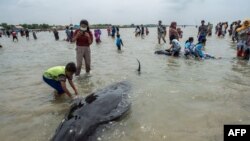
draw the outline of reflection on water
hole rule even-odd
[[[221,56],[222,60],[206,60],[201,62],[194,60],[187,60],[183,58],[176,58],[154,54],[154,50],[165,49],[169,46],[169,41],[165,44],[157,45],[156,28],[150,28],[150,34],[143,39],[134,37],[134,29],[120,29],[121,37],[125,45],[119,53],[112,38],[107,37],[105,29],[102,36],[102,43],[98,45],[94,43],[91,48],[92,50],[92,66],[91,77],[84,74],[74,80],[81,96],[85,96],[112,83],[126,79],[130,81],[133,85],[133,90],[130,96],[132,103],[132,108],[130,114],[120,121],[110,123],[98,129],[97,140],[110,141],[126,141],[130,140],[134,141],[149,140],[159,141],[162,140],[173,140],[184,141],[188,140],[197,141],[223,140],[223,124],[249,124],[250,120],[250,115],[249,111],[250,107],[249,101],[250,79],[250,67],[248,62],[235,59],[235,44],[231,42],[229,37],[221,38],[214,37],[209,37],[206,48],[206,52],[216,56]],[[42,81],[42,77],[43,71],[50,67],[58,65],[64,65],[68,62],[75,61],[75,45],[67,43],[63,41],[55,41],[52,33],[44,33],[42,32],[37,34],[38,40],[28,40],[20,37],[19,43],[13,43],[10,39],[5,37],[0,39],[3,48],[0,49],[0,80],[1,84],[0,113],[1,127],[0,134],[1,140],[8,141],[18,140],[25,141],[32,141],[36,140],[43,141],[48,140],[53,134],[56,128],[69,108],[70,101],[66,96],[56,99],[53,95],[53,90]],[[184,44],[185,40],[190,36],[196,37],[196,33],[197,29],[191,28],[184,28],[184,38],[180,41]],[[136,59],[139,59],[141,64],[141,75],[137,75],[138,63]],[[60,39],[65,38],[64,32],[60,32]]]

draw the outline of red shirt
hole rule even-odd
[[[12,32],[12,36],[16,36],[16,32]]]
[[[82,35],[76,39],[76,45],[79,46],[89,47],[90,45],[89,40],[88,42],[88,37],[84,35]],[[91,40],[93,40],[93,35],[91,31],[89,32],[88,32],[90,36]],[[81,31],[79,29],[74,32],[74,36],[76,36],[77,33]]]

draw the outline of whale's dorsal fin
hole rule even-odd
[[[141,74],[141,65],[139,60],[137,58],[138,65],[139,65],[137,70],[139,74],[140,72]]]

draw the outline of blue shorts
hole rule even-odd
[[[200,35],[198,39],[198,40],[200,43],[202,39],[206,39],[206,36],[204,35]]]
[[[64,93],[64,91],[61,85],[60,81],[52,80],[54,79],[49,79],[43,76],[43,80],[49,85],[57,91],[59,95]]]

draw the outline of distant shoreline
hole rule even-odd
[[[63,30],[67,27],[65,26],[73,27],[74,29],[78,29],[76,28],[80,26],[78,25],[72,25],[74,24],[66,25],[58,25],[40,24],[22,24],[14,25],[5,23],[1,23],[3,24],[0,24],[1,29],[0,30],[13,30],[30,29],[36,31],[46,31],[55,29],[59,30]],[[134,28],[139,25],[134,24],[128,25],[120,25],[102,24],[94,24],[89,26],[91,27],[89,28],[94,29],[105,29],[110,26],[118,26],[120,28]],[[159,25],[155,24],[144,24],[145,27],[156,27]],[[194,26],[198,26],[196,25],[179,25],[178,26],[183,27]],[[165,25],[163,26],[169,27],[169,25]]]

